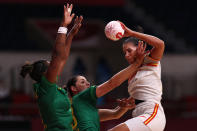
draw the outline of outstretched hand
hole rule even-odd
[[[82,24],[81,21],[82,23],[83,17],[81,16],[79,17],[77,16],[74,21],[74,24],[69,34],[74,36],[75,35],[77,34]]]
[[[64,5],[64,13],[62,22],[62,26],[67,26],[71,23],[73,18],[74,18],[75,14],[73,12],[72,14],[73,5],[71,4],[72,5],[66,4],[68,5]]]
[[[122,108],[132,109],[135,108],[136,104],[135,106],[135,102],[134,98],[130,97],[126,99],[126,98],[121,99],[117,99],[117,101],[118,105]]]
[[[138,46],[136,50],[136,54],[135,59],[136,57],[134,64],[138,67],[141,65],[144,59],[146,52],[145,54],[146,47],[146,43],[145,45],[143,41],[139,41],[138,44]]]

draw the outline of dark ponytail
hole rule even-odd
[[[48,65],[46,60],[41,60],[37,61],[32,64],[29,63],[22,66],[22,68],[20,74],[24,79],[28,73],[32,79],[38,82],[42,81],[41,80],[41,76],[42,78],[43,73],[47,71]]]
[[[33,65],[29,63],[28,63],[24,65],[23,64],[20,74],[24,79],[28,73],[29,74],[32,70],[33,68]]]
[[[136,31],[142,33],[144,33],[144,31],[143,27],[138,25],[137,27],[136,25]]]
[[[74,94],[73,93],[71,89],[71,86],[76,86],[77,79],[78,75],[76,76],[74,76],[69,79],[66,85],[66,89],[68,93],[69,93],[72,98]]]

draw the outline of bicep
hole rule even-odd
[[[164,43],[163,44],[159,44],[161,45],[157,47],[153,47],[150,53],[150,57],[155,60],[160,61],[163,55],[165,46]]]

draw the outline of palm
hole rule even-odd
[[[79,30],[81,26],[81,21],[82,23],[83,17],[81,16],[79,17],[77,16],[74,22],[74,25],[72,29],[71,28],[71,33],[74,35],[76,35]]]
[[[64,22],[68,24],[70,24],[73,18],[74,17],[70,16],[70,13],[66,12],[64,15]]]
[[[67,6],[64,6],[64,15],[63,20],[65,24],[69,25],[71,23],[74,16],[74,14],[71,14],[73,6],[71,3],[71,5],[67,4]]]

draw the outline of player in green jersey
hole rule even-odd
[[[77,119],[79,131],[100,131],[100,121],[114,119],[113,112],[112,110],[106,109],[105,110],[99,109],[99,111],[96,107],[97,98],[98,98],[104,95],[120,85],[122,83],[136,73],[142,62],[144,58],[146,45],[145,45],[141,42],[140,42],[137,49],[136,58],[134,63],[128,67],[124,69],[102,84],[97,86],[90,86],[90,84],[86,79],[84,76],[80,76],[80,75],[74,77],[69,80],[66,87],[70,94],[72,98],[72,104],[74,111],[74,113]],[[115,110],[118,112],[122,109],[120,107],[119,110]],[[123,113],[125,112],[124,110]]]
[[[32,79],[36,81],[34,85],[34,91],[37,98],[37,100],[41,116],[43,120],[43,123],[45,127],[45,131],[73,131],[72,126],[73,121],[70,101],[69,100],[67,92],[62,88],[57,85],[57,79],[60,75],[66,62],[69,55],[71,45],[73,37],[77,34],[79,29],[80,29],[83,16],[77,17],[75,19],[74,25],[70,31],[67,36],[67,27],[71,22],[75,15],[71,13],[73,7],[72,3],[71,5],[68,4],[64,6],[64,15],[59,29],[57,35],[55,43],[52,54],[51,61],[41,60],[37,61],[32,64],[26,64],[22,67],[21,72],[21,74],[24,78],[28,73]]]

